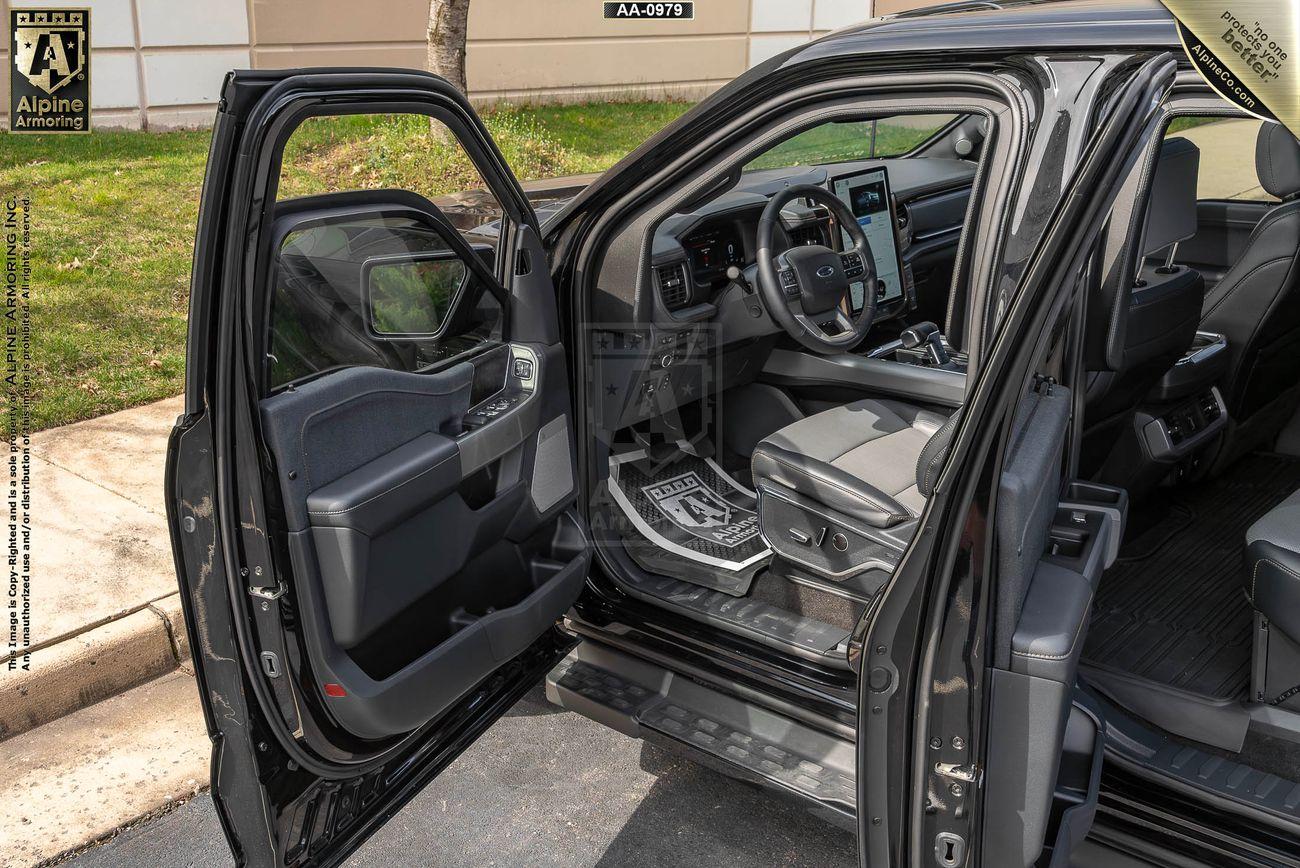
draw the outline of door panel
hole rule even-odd
[[[327,699],[330,711],[350,732],[368,739],[396,735],[434,718],[494,668],[520,652],[573,602],[585,576],[586,552],[567,562],[557,560],[549,539],[536,539],[572,495],[574,478],[564,415],[553,416],[549,431],[539,424],[553,366],[541,366],[530,347],[501,347],[434,375],[368,368],[345,369],[267,399],[261,404],[262,427],[280,479],[294,576],[311,598],[304,624],[319,682],[343,688]],[[517,404],[479,423],[479,406],[509,400]],[[527,382],[515,377],[507,360],[526,360],[534,372]],[[538,443],[551,481],[539,484]],[[489,396],[471,411],[471,397],[476,391]]]
[[[995,532],[998,540],[998,593],[991,688],[983,854],[986,864],[1031,866],[1063,836],[1058,852],[1066,865],[1074,837],[1087,831],[1096,794],[1092,765],[1085,763],[1081,796],[1077,766],[1100,751],[1100,725],[1077,705],[1075,682],[1093,597],[1103,572],[1116,555],[1127,512],[1127,496],[1122,490],[1076,481],[1065,484],[1062,475],[1072,403],[1070,390],[1044,383],[1021,403],[1000,484]],[[1071,807],[1080,807],[1066,824],[1061,818]],[[1074,743],[1065,743],[1073,725]]]
[[[583,589],[590,556],[587,531],[578,518],[567,361],[559,336],[555,294],[529,203],[463,96],[437,77],[399,70],[240,72],[227,78],[206,177],[193,283],[186,412],[168,453],[169,508],[178,569],[214,751],[213,795],[237,861],[289,865],[337,864],[460,752],[573,645],[555,624]],[[341,179],[313,174],[311,156],[356,132],[363,144],[376,123],[413,133],[412,152],[358,163],[373,189],[328,189]],[[422,186],[430,178],[481,185],[472,200],[499,205],[493,232],[461,233],[471,215],[449,219]],[[313,130],[301,148],[291,138],[298,128]],[[388,115],[378,122],[364,116],[373,106]]]

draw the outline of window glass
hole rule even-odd
[[[800,133],[780,143],[746,165],[746,170],[811,165],[898,156],[914,150],[957,117],[951,114],[918,114],[893,116],[876,120],[826,123]]]
[[[423,115],[377,115],[310,118],[297,128],[285,146],[277,195],[279,200],[332,193],[331,209],[349,208],[347,216],[303,216],[303,223],[285,236],[274,259],[270,285],[268,381],[271,389],[334,368],[362,365],[417,372],[502,337],[502,305],[455,250],[444,233],[456,231],[492,271],[495,237],[474,230],[500,216],[500,208],[463,148],[445,127]],[[397,190],[417,193],[431,201],[454,229],[416,211],[358,203],[347,194],[367,190]],[[403,209],[415,209],[408,199],[400,203]]]
[[[399,189],[415,192],[434,202],[458,228],[469,229],[502,216],[499,204],[460,143],[441,122],[416,114],[370,114],[317,117],[309,118],[297,127],[284,148],[277,197],[281,199],[354,190]]]
[[[1278,201],[1261,187],[1254,163],[1255,144],[1260,126],[1264,122],[1253,118],[1179,117],[1173,119],[1166,131],[1166,137],[1176,136],[1188,139],[1200,149],[1197,191],[1197,198],[1201,200],[1214,199]]]
[[[414,372],[450,358],[486,340],[500,337],[501,309],[495,297],[479,288],[475,307],[455,334],[429,338],[443,323],[456,290],[470,274],[465,264],[452,257],[450,248],[432,225],[410,218],[341,219],[289,233],[280,250],[271,306],[271,383],[273,387],[325,370],[350,365],[368,365]],[[362,287],[362,271],[370,272],[370,307]]]

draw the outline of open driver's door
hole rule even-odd
[[[193,266],[184,412],[170,438],[166,480],[169,522],[196,672],[212,743],[212,797],[239,865],[336,865],[457,756],[565,653],[572,643],[554,625],[581,592],[590,558],[585,528],[572,509],[576,496],[568,375],[553,289],[534,214],[499,151],[463,96],[436,76],[394,69],[233,72],[224,84],[205,178]],[[341,192],[313,174],[311,157],[339,131],[364,129],[366,124],[395,124],[423,145],[411,153],[358,153],[356,174],[380,182]],[[391,179],[474,174],[504,215],[493,231],[466,232],[474,222]],[[406,160],[408,175],[383,169]]]

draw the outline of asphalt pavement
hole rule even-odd
[[[809,866],[853,868],[857,863],[854,836],[753,786],[733,780],[549,704],[539,688],[529,694],[351,858],[349,866],[621,866]],[[209,796],[205,794],[170,812],[130,830],[64,864],[78,868],[227,866],[232,863]]]

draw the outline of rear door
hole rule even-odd
[[[406,70],[233,72],[224,85],[205,181],[193,268],[185,411],[170,439],[166,485],[176,563],[213,750],[212,795],[238,863],[260,865],[337,864],[445,766],[571,647],[554,625],[583,588],[589,558],[587,533],[573,509],[576,494],[568,378],[553,289],[534,214],[498,149],[463,97],[440,78]]]
[[[858,769],[859,838],[863,864],[886,864],[896,852],[909,864],[1065,867],[1091,827],[1096,808],[1104,745],[1104,719],[1075,683],[1094,590],[1117,551],[1128,507],[1124,491],[1071,479],[1082,378],[1075,360],[1082,326],[1090,255],[1124,176],[1157,130],[1157,108],[1173,82],[1177,64],[1168,53],[1120,71],[1125,77],[1096,110],[1095,133],[1026,265],[970,384],[952,445],[925,513],[917,539],[862,625]]]

